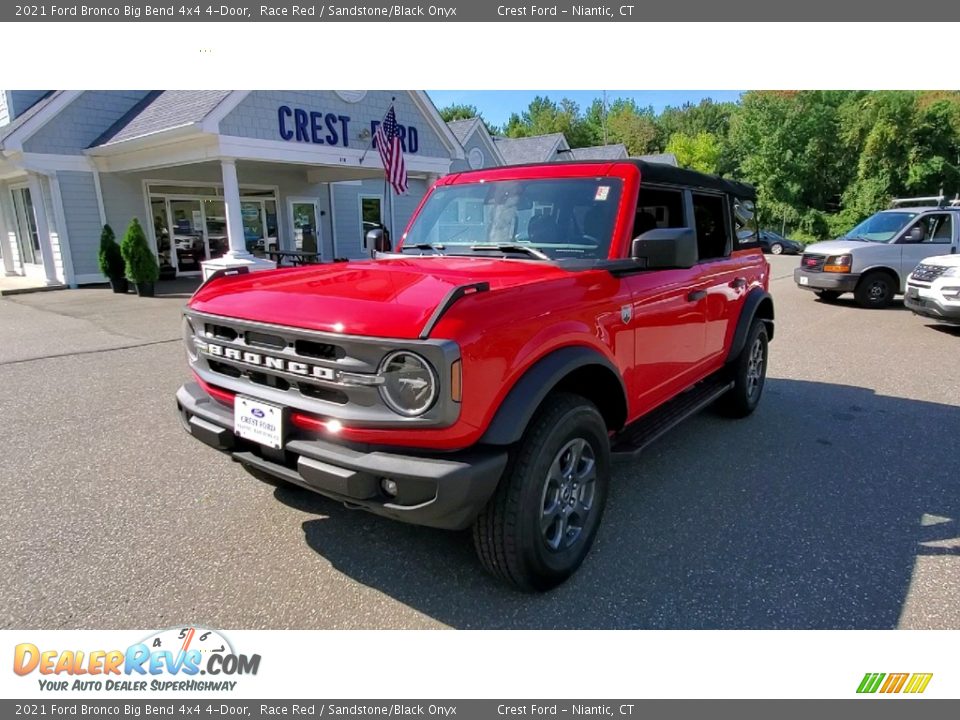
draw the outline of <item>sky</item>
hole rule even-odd
[[[435,105],[440,108],[453,104],[467,104],[476,106],[489,124],[503,126],[513,112],[523,112],[536,95],[547,96],[557,101],[564,97],[575,100],[583,111],[598,97],[602,97],[603,91],[561,90],[502,91],[445,91],[427,91]],[[698,103],[701,99],[710,98],[718,102],[738,100],[742,91],[736,90],[723,90],[631,91],[607,90],[608,103],[619,97],[634,99],[641,107],[652,106],[657,114],[667,106],[678,106],[688,102]]]

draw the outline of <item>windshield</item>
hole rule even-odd
[[[904,212],[880,212],[868,218],[846,233],[843,238],[864,240],[872,242],[886,243],[893,239],[906,224],[915,217],[918,213]]]
[[[404,238],[401,251],[405,253],[474,255],[515,253],[519,256],[539,260],[598,259],[607,258],[619,204],[622,181],[605,177],[490,181],[439,187],[432,193]]]

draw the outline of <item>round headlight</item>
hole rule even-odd
[[[395,351],[386,356],[380,366],[379,374],[384,378],[384,382],[379,386],[381,395],[384,401],[393,411],[408,417],[418,416],[430,409],[436,399],[438,391],[437,377],[433,369],[425,359],[414,353],[406,351]]]
[[[182,322],[182,331],[185,350],[189,361],[196,361],[198,357],[198,353],[196,345],[196,339],[193,327],[188,318],[184,315]]]

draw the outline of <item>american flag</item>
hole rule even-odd
[[[375,144],[379,152],[386,175],[388,181],[396,194],[403,194],[407,188],[407,175],[403,158],[402,145],[398,130],[394,108],[392,104],[382,123],[377,127],[374,137]]]

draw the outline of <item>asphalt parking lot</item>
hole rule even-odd
[[[186,375],[178,333],[182,292],[153,299],[111,297],[108,290],[84,289],[0,298],[0,464],[5,506],[0,532],[5,551],[0,557],[0,622],[4,628],[158,628],[186,622],[231,628],[960,628],[960,487],[957,476],[956,441],[960,426],[960,332],[938,328],[897,306],[884,311],[863,311],[847,300],[829,306],[793,286],[794,257],[772,257],[777,321],[765,397],[752,418],[732,422],[704,412],[667,435],[634,464],[618,467],[603,527],[591,556],[573,580],[546,596],[521,595],[490,580],[475,560],[470,536],[412,527],[356,512],[300,489],[267,485],[183,433],[175,413],[173,394]]]

